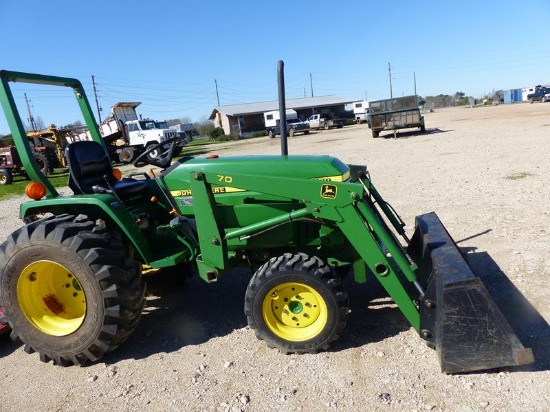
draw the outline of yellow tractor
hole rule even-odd
[[[31,144],[34,148],[34,151],[45,155],[47,159],[48,165],[50,172],[59,167],[67,167],[67,162],[64,153],[64,149],[67,144],[64,135],[64,130],[58,129],[56,125],[52,124],[47,129],[40,131],[31,131],[27,133],[29,139]]]

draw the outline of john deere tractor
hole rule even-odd
[[[475,277],[442,223],[434,212],[416,217],[416,230],[410,240],[405,234],[404,223],[376,190],[365,166],[349,165],[331,156],[189,157],[173,158],[175,143],[170,140],[151,147],[134,161],[138,167],[150,164],[162,170],[155,178],[144,173],[122,178],[114,171],[81,83],[75,79],[0,70],[1,102],[21,157],[33,181],[25,191],[34,200],[21,204],[20,217],[26,224],[8,237],[0,248],[0,302],[14,338],[23,341],[26,352],[38,352],[41,360],[61,365],[81,365],[98,360],[121,345],[136,328],[144,305],[143,265],[156,269],[171,268],[184,278],[191,262],[204,282],[231,281],[230,277],[220,279],[223,273],[236,266],[252,266],[255,270],[245,294],[244,309],[249,325],[267,345],[288,353],[310,353],[328,349],[344,330],[349,312],[349,298],[343,283],[344,272],[361,284],[371,277],[378,280],[420,337],[438,351],[442,371],[451,373],[533,363],[532,351],[523,347],[479,279]],[[65,150],[73,193],[62,197],[31,161],[31,152],[9,85],[13,81],[73,88],[92,140],[72,143]],[[148,156],[148,151],[162,152],[156,158]]]

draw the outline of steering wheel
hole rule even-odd
[[[165,168],[169,166],[176,150],[177,143],[180,139],[178,135],[169,139],[151,145],[135,159],[134,164],[135,167],[142,167],[148,165],[156,166],[161,168]],[[150,154],[159,150],[161,150],[156,157],[151,157]]]

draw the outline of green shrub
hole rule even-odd
[[[212,129],[207,132],[208,136],[212,139],[218,139],[223,136],[225,135],[223,128],[219,127],[217,127]]]
[[[252,133],[250,137],[252,138],[259,137],[267,136],[267,132],[264,130],[262,131],[257,131]]]

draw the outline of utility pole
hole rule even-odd
[[[217,103],[219,107],[220,105],[220,103],[218,90],[217,79],[215,79],[215,87],[217,99]]]
[[[33,131],[37,131],[36,125],[35,125],[33,116],[32,115],[30,107],[30,102],[27,97],[26,93],[24,93],[24,95],[28,111],[28,120],[31,126]]]
[[[102,109],[99,104],[98,100],[98,96],[96,86],[94,75],[92,75],[92,80],[93,88],[95,99],[98,115],[98,119],[100,124],[101,122],[101,113]]]
[[[313,87],[312,80],[312,76],[311,72],[309,73],[310,77],[310,81],[311,93],[311,97],[314,97]]]
[[[393,110],[393,96],[392,87],[391,70],[391,66],[389,62],[388,63],[389,76],[390,92],[390,110]],[[393,129],[393,136],[395,140],[396,136],[397,138],[395,126]],[[392,123],[395,125],[394,117],[392,115]]]
[[[393,99],[392,84],[391,71],[391,67],[389,61],[388,64],[389,76],[390,92],[390,98]]]
[[[414,80],[414,92],[415,96],[417,95],[416,84],[416,76],[415,72],[413,72]]]

